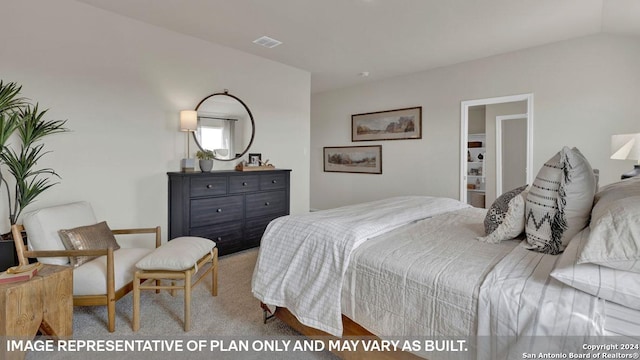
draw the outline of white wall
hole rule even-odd
[[[310,73],[278,63],[152,26],[72,1],[59,0],[54,2],[40,1],[12,1],[3,3],[0,27],[0,79],[23,84],[23,94],[50,109],[50,118],[68,119],[67,125],[73,132],[53,136],[45,141],[47,148],[53,150],[39,165],[55,169],[62,178],[59,184],[42,195],[29,209],[78,200],[88,200],[93,204],[98,218],[107,220],[111,228],[161,225],[166,235],[167,221],[167,171],[178,171],[185,151],[185,135],[179,131],[179,110],[192,109],[207,95],[227,89],[250,106],[256,121],[256,137],[251,152],[259,152],[278,167],[292,169],[291,204],[292,214],[307,211],[309,207],[309,189]],[[8,230],[6,203],[0,200],[0,230]],[[214,170],[235,165],[216,161]],[[191,151],[195,154],[196,146],[192,142]],[[2,188],[0,199],[6,198]]]
[[[564,145],[579,147],[595,168],[600,168],[602,184],[613,182],[624,172],[632,168],[632,162],[609,160],[610,134],[640,131],[640,65],[640,39],[607,35],[594,35],[423,72],[376,82],[371,84],[314,94],[311,103],[311,206],[320,209],[403,194],[423,194],[459,198],[460,101],[527,93],[534,93],[534,168],[539,169],[541,165]],[[327,173],[322,172],[322,146],[363,145],[350,142],[350,115],[353,114],[423,105],[423,138],[418,140],[366,142],[383,145],[383,175]]]

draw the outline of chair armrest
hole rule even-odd
[[[156,248],[161,245],[161,226],[157,226],[153,228],[143,228],[121,229],[113,229],[112,232],[115,235],[142,234],[153,233],[156,235],[155,240],[156,240],[155,245]]]
[[[108,254],[108,249],[96,249],[94,250],[52,250],[24,251],[24,256],[28,258],[45,257],[51,257],[74,256],[102,256]]]

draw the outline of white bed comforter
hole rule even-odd
[[[376,335],[384,337],[445,337],[454,335],[465,337],[475,336],[477,328],[477,311],[479,290],[485,277],[502,258],[518,245],[518,241],[506,241],[499,244],[488,244],[477,241],[477,237],[484,234],[483,220],[486,213],[485,209],[469,208],[435,216],[387,233],[363,244],[354,252],[345,277],[342,300],[344,314]]]
[[[523,242],[497,264],[487,276],[481,288],[478,310],[478,359],[504,359],[521,358],[523,352],[538,350],[555,353],[582,351],[582,344],[588,343],[587,339],[604,335],[604,327],[605,313],[603,300],[561,283],[549,276],[560,256],[542,254],[526,249],[526,242]]]
[[[316,328],[337,336],[342,336],[342,326],[340,301],[342,284],[352,251],[358,247],[362,242],[406,224],[436,215],[468,207],[468,205],[452,199],[420,196],[404,196],[301,215],[287,216],[271,221],[262,238],[261,247],[252,282],[253,295],[265,304],[285,307],[293,313],[302,324]]]

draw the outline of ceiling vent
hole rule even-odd
[[[267,36],[263,36],[253,41],[253,43],[263,46],[267,48],[273,48],[281,44],[282,44],[282,42]]]

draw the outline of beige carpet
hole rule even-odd
[[[211,280],[209,276],[193,290],[191,331],[184,333],[183,328],[183,296],[181,291],[176,297],[172,297],[165,291],[157,295],[154,291],[142,291],[141,296],[141,329],[135,333],[131,330],[132,312],[132,293],[117,301],[116,307],[116,332],[108,333],[106,326],[107,313],[105,307],[75,307],[74,312],[74,339],[109,339],[182,340],[184,346],[188,341],[203,340],[209,344],[212,340],[221,340],[230,345],[232,341],[244,340],[252,344],[256,340],[284,341],[288,340],[301,342],[306,339],[276,318],[263,325],[259,301],[251,295],[251,279],[258,252],[257,248],[219,258],[219,274],[218,297],[212,297],[210,293]],[[203,351],[163,352],[95,352],[30,352],[26,358],[31,359],[202,359],[337,359],[334,355],[326,351],[320,352],[288,352],[260,351],[238,352],[213,350],[208,349]]]

